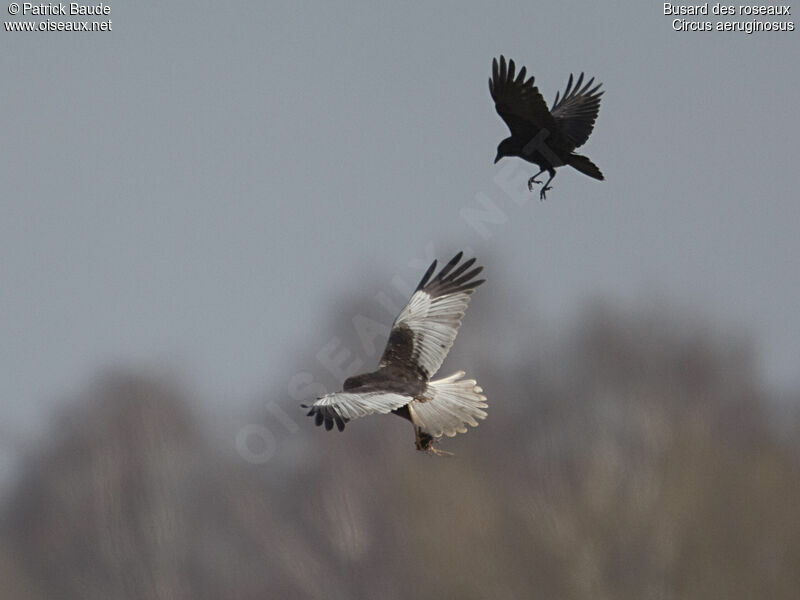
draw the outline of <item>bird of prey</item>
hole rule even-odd
[[[345,379],[342,391],[322,396],[310,406],[302,405],[315,420],[316,425],[324,425],[330,431],[335,424],[341,432],[349,420],[375,413],[384,414],[393,413],[410,421],[414,427],[416,450],[445,454],[433,445],[443,434],[451,437],[467,431],[466,425],[478,426],[477,419],[485,419],[486,398],[474,379],[463,379],[465,371],[458,371],[446,377],[432,380],[451,348],[473,292],[484,280],[474,279],[484,267],[473,267],[474,257],[459,264],[464,253],[460,252],[435,275],[437,260],[433,261],[405,307],[395,321],[377,370]]]
[[[535,178],[546,170],[550,175],[539,193],[543,201],[551,188],[550,183],[555,176],[555,168],[566,164],[595,179],[604,180],[603,174],[589,158],[572,152],[585,143],[592,132],[598,113],[602,91],[598,91],[602,84],[592,87],[594,77],[584,84],[584,73],[580,74],[575,84],[571,73],[562,97],[557,93],[553,105],[549,110],[531,75],[526,81],[526,70],[524,66],[516,73],[515,63],[501,55],[499,62],[495,57],[492,67],[492,76],[489,80],[489,87],[497,112],[509,127],[511,135],[499,143],[495,163],[505,156],[516,156],[539,166],[541,170],[528,180],[529,190],[533,191],[533,183],[542,183]]]

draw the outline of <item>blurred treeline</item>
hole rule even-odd
[[[357,598],[736,599],[800,597],[800,466],[797,415],[767,395],[759,378],[757,356],[747,341],[671,317],[630,315],[597,306],[550,350],[511,361],[475,354],[468,371],[478,377],[490,400],[490,417],[478,428],[443,444],[455,457],[431,457],[414,451],[411,426],[393,416],[353,422],[342,435],[315,429],[287,399],[275,399],[299,428],[276,428],[275,456],[264,464],[250,464],[235,452],[233,440],[200,415],[186,389],[164,377],[118,374],[107,377],[70,405],[44,442],[24,460],[19,477],[1,498],[0,599],[172,599]]]

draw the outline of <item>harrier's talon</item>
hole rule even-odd
[[[427,449],[428,452],[434,455],[444,457],[453,456],[453,453],[436,448],[432,443]]]

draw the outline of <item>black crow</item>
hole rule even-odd
[[[534,77],[525,78],[526,70],[524,66],[515,75],[515,62],[501,56],[499,61],[494,58],[489,86],[497,112],[509,127],[511,134],[498,145],[495,163],[505,156],[515,156],[538,165],[541,169],[527,183],[532,192],[534,183],[541,183],[535,178],[546,170],[550,174],[539,194],[543,201],[555,175],[555,168],[567,164],[595,179],[604,180],[603,174],[589,158],[572,152],[586,142],[593,129],[603,92],[599,90],[601,83],[591,88],[594,78],[583,84],[584,74],[580,75],[573,87],[573,77],[571,73],[566,88],[560,100],[558,92],[550,111],[534,82]]]

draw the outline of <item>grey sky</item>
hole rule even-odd
[[[673,31],[660,3],[429,3],[341,8],[327,4],[178,2],[113,3],[113,31],[105,33],[0,33],[3,131],[0,212],[0,387],[6,427],[31,426],[67,391],[82,388],[102,366],[167,364],[184,372],[207,397],[238,403],[266,388],[282,390],[294,370],[314,367],[314,353],[350,326],[332,323],[332,310],[349,302],[369,302],[395,273],[411,281],[422,273],[410,264],[430,242],[441,259],[469,246],[488,267],[484,306],[511,293],[539,317],[555,324],[572,317],[586,298],[599,295],[625,302],[657,298],[675,306],[688,306],[756,338],[769,382],[780,389],[799,385],[800,210],[797,199],[800,79],[798,33],[681,33]],[[606,91],[595,131],[584,149],[608,178],[600,183],[564,167],[544,204],[532,193],[520,207],[495,181],[510,174],[521,182],[536,169],[513,158],[492,165],[497,143],[508,134],[490,102],[487,84],[492,57],[503,53],[528,67],[549,103],[572,71],[598,77]],[[488,226],[488,239],[462,219],[463,208],[479,207],[478,193],[495,202],[508,222]],[[508,314],[510,334],[521,316]]]

